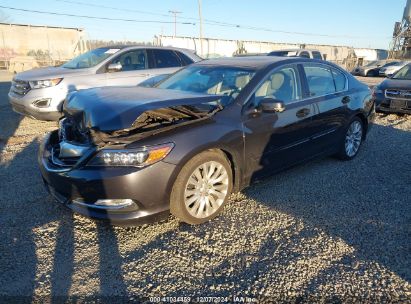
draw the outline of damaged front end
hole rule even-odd
[[[158,96],[152,96],[151,92],[150,98],[155,100],[133,101],[110,102],[101,99],[88,104],[84,96],[75,95],[70,97],[64,108],[65,117],[61,120],[58,132],[50,137],[50,160],[52,164],[64,168],[76,166],[81,164],[85,155],[94,154],[101,149],[125,149],[129,144],[159,133],[206,120],[222,109],[219,102],[220,96],[180,93],[171,93],[169,97],[162,101]],[[161,90],[163,95],[165,90]]]

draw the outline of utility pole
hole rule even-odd
[[[200,44],[200,51],[201,57],[203,54],[203,44],[202,40],[203,36],[202,29],[202,15],[201,4],[201,0],[198,0],[199,19],[200,23],[200,30],[199,34]]]
[[[177,18],[177,14],[181,14],[181,12],[180,11],[170,10],[169,9],[169,13],[173,14],[174,16],[174,37],[176,37],[176,30]]]

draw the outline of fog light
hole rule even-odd
[[[51,100],[50,98],[46,98],[44,99],[36,100],[34,103],[33,101],[33,105],[40,108],[44,108],[49,107]]]
[[[101,200],[97,200],[94,205],[106,208],[122,208],[130,206],[134,203],[134,201],[130,199],[99,199]]]

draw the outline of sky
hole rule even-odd
[[[233,39],[296,43],[310,43],[388,49],[391,39],[395,21],[401,21],[406,0],[246,0],[202,0],[203,37],[226,39]],[[96,19],[49,15],[0,8],[1,15],[7,15],[9,23],[15,23],[83,28],[87,31],[88,39],[144,41],[153,41],[154,34],[174,35],[174,18],[168,11],[173,10],[181,12],[177,17],[177,22],[196,23],[194,24],[177,24],[177,36],[199,37],[198,0],[117,0],[0,0],[0,6],[68,14],[146,21],[162,21],[150,23],[101,20]],[[228,23],[233,25],[221,27],[221,23]],[[220,22],[219,26],[214,22]]]

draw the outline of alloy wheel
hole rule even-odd
[[[185,206],[190,215],[196,218],[205,218],[214,214],[223,203],[227,195],[229,187],[229,176],[227,171],[223,165],[216,161],[209,161],[202,164],[196,168],[190,176],[186,185],[184,193],[184,200]]]
[[[352,122],[347,131],[345,139],[345,150],[346,154],[350,157],[354,157],[358,151],[361,144],[363,131],[362,130],[362,124],[358,121],[356,120]]]

